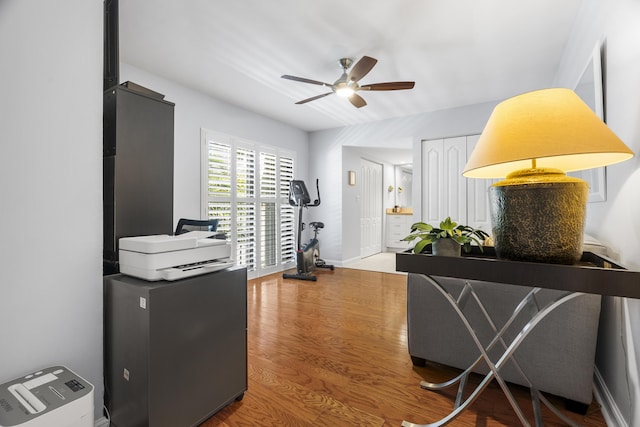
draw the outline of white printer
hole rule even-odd
[[[53,366],[0,385],[0,427],[11,427],[15,426],[24,427],[92,427],[94,423],[94,411],[93,386],[65,366]]]
[[[211,238],[216,233],[205,231],[192,231],[175,236],[165,235],[156,235],[120,238],[119,243],[119,261],[121,273],[150,281],[165,280],[171,281],[228,268],[234,265],[234,261],[230,259],[231,246],[226,240]]]

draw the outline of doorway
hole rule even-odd
[[[361,191],[362,189],[360,208],[360,234],[361,238],[360,251],[361,258],[367,257],[382,252],[382,222],[383,200],[382,198],[383,168],[382,164],[372,162],[361,158],[360,164],[361,168]]]

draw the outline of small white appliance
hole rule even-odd
[[[171,281],[224,269],[234,265],[234,261],[230,259],[231,247],[226,240],[210,238],[217,233],[204,231],[193,231],[174,236],[166,235],[157,235],[120,238],[119,243],[119,260],[121,273],[150,281],[165,280]]]
[[[92,427],[94,423],[94,387],[87,381],[66,367],[62,366],[53,366],[24,376],[0,385],[0,427]]]

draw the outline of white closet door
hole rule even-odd
[[[491,220],[490,215],[488,190],[490,186],[498,180],[492,179],[467,179],[467,191],[468,205],[467,214],[468,212],[467,224],[472,227],[481,229],[487,233],[492,234]],[[467,153],[469,158],[480,136],[480,135],[467,136]]]
[[[383,182],[382,177],[383,169],[382,165],[361,159],[361,196],[360,219],[361,251],[361,257],[367,257],[382,252],[382,222],[383,202],[382,197],[383,187]]]
[[[467,160],[466,141],[466,137],[444,138],[444,159],[445,165],[443,201],[442,204],[444,210],[441,213],[441,220],[447,217],[460,224],[467,224],[467,216],[466,178],[461,175]]]
[[[422,221],[433,225],[441,221],[441,210],[444,174],[443,165],[443,139],[438,140],[423,141],[422,146]]]
[[[479,135],[467,136],[434,140],[422,141],[422,187],[423,191],[422,204],[423,221],[435,225],[448,216],[455,222],[481,229],[491,234],[491,223],[488,194],[488,188],[498,180],[480,179],[469,179],[461,176],[467,161],[479,139]]]
[[[466,181],[461,173],[466,163],[466,137],[458,137],[435,140],[423,141],[422,148],[422,186],[423,190],[422,207],[423,216],[422,221],[436,225],[448,216],[453,220],[459,223],[465,223],[467,218]]]

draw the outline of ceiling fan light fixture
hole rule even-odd
[[[336,89],[336,94],[341,97],[347,98],[354,94],[356,92],[355,91],[352,87],[348,86],[345,85]]]

